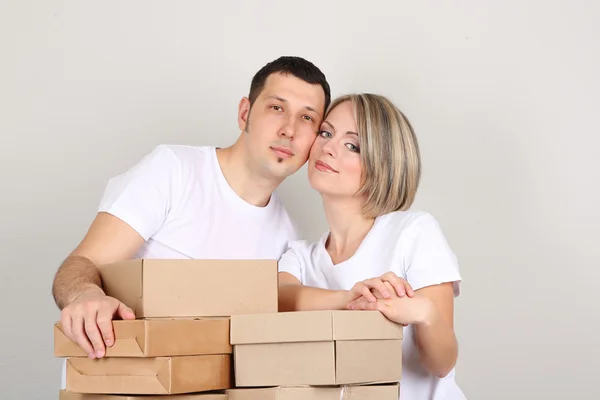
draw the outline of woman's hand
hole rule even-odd
[[[406,296],[410,297],[414,297],[414,292],[410,284],[404,279],[397,276],[397,275],[390,271],[381,276],[381,277],[369,279],[356,283],[350,291],[353,293],[353,300],[348,305],[348,309],[354,304],[361,302],[365,299],[369,302],[374,303],[380,298],[387,299]]]
[[[389,299],[378,299],[377,302],[370,302],[363,298],[356,300],[353,304],[351,309],[360,310],[377,310],[390,320],[399,324],[406,325],[423,325],[431,324],[435,314],[433,304],[427,297],[421,296],[412,297],[404,296],[402,297],[396,297]]]

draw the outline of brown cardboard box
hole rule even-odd
[[[399,383],[385,385],[361,386],[323,387],[281,387],[249,389],[231,389],[227,391],[230,400],[398,400],[399,396]]]
[[[77,393],[61,390],[59,396],[59,400],[227,400],[227,394],[202,393],[194,394],[172,395],[168,395],[144,396],[146,395],[139,396],[117,395],[93,394],[85,394]]]
[[[218,390],[231,388],[231,355],[201,355],[198,356],[162,357],[152,358],[105,358],[92,360],[88,358],[67,358],[66,381],[66,390],[79,393],[118,394],[176,394]]]
[[[235,379],[237,387],[358,384],[399,381],[401,377],[402,361],[402,326],[389,321],[379,311],[313,311],[231,316],[231,343],[234,347]]]
[[[232,348],[229,342],[230,332],[230,325],[229,318],[221,318],[217,319],[180,319],[120,320],[112,321],[115,335],[115,342],[113,346],[107,348],[106,357],[148,357],[219,354],[232,354]],[[63,332],[60,324],[55,324],[54,331],[54,351],[56,357],[86,357],[85,353],[78,344],[70,340]]]
[[[160,317],[201,317],[224,316],[239,314],[278,312],[278,281],[277,260],[174,260],[138,259],[101,266],[100,270],[103,286],[106,294],[118,299],[133,309],[137,318]]]

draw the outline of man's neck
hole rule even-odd
[[[330,229],[330,235],[326,245],[328,251],[336,263],[346,260],[354,254],[374,224],[374,219],[366,218],[362,215],[362,201],[357,198],[350,202],[347,198],[324,197],[323,201],[326,218]]]
[[[228,148],[217,149],[217,157],[219,165],[226,180],[234,192],[241,198],[248,203],[258,207],[265,207],[269,202],[272,194],[281,182],[281,180],[269,179],[262,176],[255,169],[246,155],[245,149],[241,148],[244,144],[238,141]]]

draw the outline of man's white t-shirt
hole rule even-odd
[[[215,147],[200,147],[169,145],[161,145],[126,172],[111,179],[107,186],[98,211],[113,214],[136,230],[147,241],[136,256],[145,258],[240,259],[249,258],[278,259],[285,249],[288,241],[299,239],[297,230],[277,195],[273,194],[265,208],[251,205],[238,196],[228,184],[219,165]]]
[[[369,278],[378,277],[389,271],[407,280],[415,290],[428,286],[448,282],[453,282],[455,296],[459,295],[461,278],[456,258],[449,246],[436,220],[429,214],[417,211],[397,211],[376,218],[372,228],[352,257],[344,262],[334,265],[325,247],[329,232],[325,233],[318,242],[295,241],[290,243],[288,249],[281,258],[279,264],[279,271],[290,273],[300,280],[303,285],[335,290],[350,290],[355,283]],[[414,400],[461,400],[466,398],[455,382],[455,371],[441,379],[431,374],[421,365],[415,339],[414,326],[408,326],[404,328],[403,348],[403,375],[400,385],[400,398]]]
[[[251,205],[238,196],[226,181],[219,164],[215,147],[199,147],[176,145],[160,145],[129,170],[111,179],[106,188],[97,212],[107,212],[126,222],[145,239],[145,243],[134,258],[194,259],[279,259],[290,241],[299,239],[299,233],[278,196],[274,192],[265,208]],[[64,370],[62,388],[66,387]]]

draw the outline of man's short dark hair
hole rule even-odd
[[[330,87],[324,74],[312,63],[300,57],[292,56],[283,56],[271,62],[270,62],[260,69],[254,76],[252,80],[249,95],[250,105],[251,107],[262,91],[268,76],[275,73],[290,74],[310,84],[320,84],[324,91],[325,97],[325,111],[328,108],[331,101]]]

